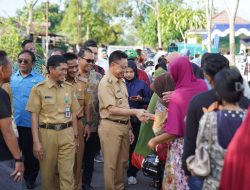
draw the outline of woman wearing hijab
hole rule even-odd
[[[220,185],[220,190],[249,190],[250,188],[249,175],[250,177],[250,169],[248,166],[250,158],[250,153],[249,148],[250,150],[250,109],[249,107],[247,115],[243,123],[236,133],[229,145],[224,162]]]
[[[134,61],[130,60],[128,63],[128,67],[125,71],[124,76],[125,79],[129,97],[129,102],[130,108],[139,109],[141,109],[145,107],[146,104],[147,106],[149,102],[151,97],[151,93],[150,90],[147,85],[144,81],[138,79],[137,67]],[[131,157],[136,145],[139,134],[141,122],[135,117],[131,116],[130,120],[133,131],[134,137],[134,141],[130,146],[130,159],[131,161]],[[137,184],[136,175],[136,174],[138,170],[134,166],[133,167],[130,160],[129,166],[127,171],[128,181],[128,185]]]
[[[195,78],[192,68],[192,66],[187,57],[178,57],[172,61],[169,66],[169,72],[172,78],[175,83],[175,89],[170,96],[170,100],[168,108],[168,117],[165,126],[163,134],[154,138],[149,141],[148,146],[153,149],[155,149],[156,145],[162,143],[171,142],[171,147],[169,151],[164,173],[163,188],[165,190],[169,189],[180,190],[184,190],[188,189],[188,187],[185,179],[184,172],[181,167],[181,159],[183,148],[185,125],[184,121],[189,103],[194,96],[207,90],[206,83],[202,80]]]
[[[152,131],[153,122],[154,121],[150,120],[146,123],[142,123],[140,127],[140,130],[138,140],[134,151],[132,155],[132,163],[138,170],[141,169],[142,163],[144,159],[147,155],[152,154],[153,152],[147,145],[147,144],[151,138],[152,138],[155,136],[153,130]],[[158,98],[157,94],[155,93],[154,92],[150,100],[147,110],[147,112],[153,114],[155,113],[155,109]],[[159,68],[159,69],[155,71],[154,76],[157,77],[165,74],[167,72],[163,69]]]

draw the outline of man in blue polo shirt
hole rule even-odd
[[[25,50],[19,53],[17,63],[18,61],[18,71],[12,75],[10,83],[13,100],[14,117],[17,127],[19,135],[19,143],[23,153],[24,159],[24,164],[25,168],[24,177],[26,184],[27,189],[32,189],[35,187],[35,183],[39,170],[39,163],[37,159],[33,155],[33,144],[31,126],[31,117],[29,112],[25,110],[26,105],[31,91],[32,87],[38,83],[44,80],[44,77],[32,70],[32,66],[33,67],[36,60],[35,56],[30,50]]]

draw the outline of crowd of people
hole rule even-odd
[[[157,58],[153,75],[149,76],[145,69],[147,55],[145,51],[129,49],[124,52],[119,50],[113,52],[107,57],[105,45],[98,48],[97,42],[93,40],[86,41],[78,52],[53,49],[46,63],[36,52],[35,43],[30,40],[25,40],[22,44],[22,51],[17,55],[17,60],[14,64],[5,51],[0,49],[0,189],[8,189],[13,190],[22,189],[25,183],[26,189],[34,189],[39,172],[41,175],[41,190],[90,190],[94,188],[91,186],[94,167],[94,161],[103,162],[104,172],[104,190],[124,190],[127,185],[137,185],[137,172],[141,169],[152,179],[151,187],[161,190],[234,190],[238,189],[245,190],[249,189],[247,162],[250,158],[249,151],[249,123],[250,113],[248,109],[250,102],[250,90],[248,84],[236,68],[230,68],[228,59],[219,53],[205,53],[201,58],[197,54],[192,60],[189,50],[183,49],[180,53],[174,52],[161,55]],[[145,164],[147,157],[154,155],[151,165],[160,164],[159,171],[151,170],[149,166]],[[160,174],[157,178],[150,176],[150,172]],[[126,171],[127,179],[123,178]]]

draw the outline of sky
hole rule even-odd
[[[0,0],[0,16],[8,17],[9,16],[14,16],[17,9],[18,9],[25,5],[25,1],[23,0]],[[238,11],[238,16],[239,16],[246,19],[250,21],[250,14],[248,9],[250,8],[250,0],[240,0]],[[214,0],[214,7],[218,10],[220,11],[224,9],[224,0]],[[63,0],[48,0],[53,3],[59,3],[63,8]],[[202,1],[200,0],[187,0],[185,1],[192,2],[194,1],[193,5],[198,5],[195,2],[199,1]],[[234,0],[226,0],[230,9],[231,5],[232,7],[232,1]],[[44,2],[47,0],[39,0],[39,2]],[[114,0],[110,0],[111,3]]]

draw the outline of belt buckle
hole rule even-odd
[[[57,131],[61,129],[61,124],[57,124],[55,125],[54,126],[55,130],[57,130]]]

